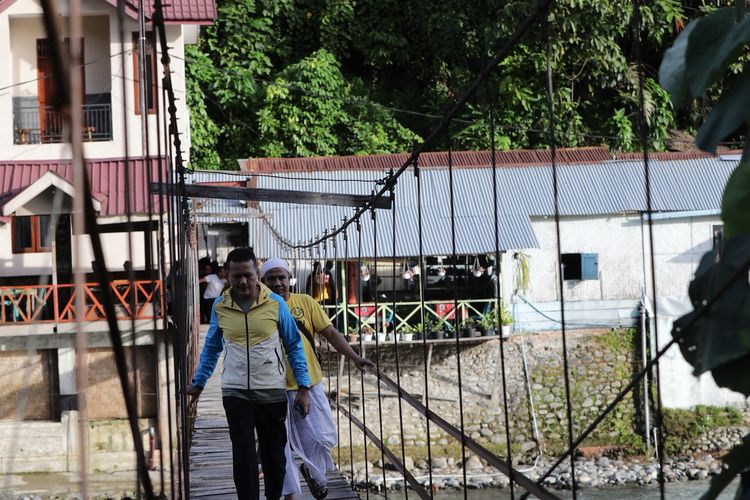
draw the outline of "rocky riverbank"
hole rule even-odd
[[[658,480],[658,463],[649,462],[639,458],[623,459],[611,459],[606,457],[592,458],[578,457],[575,462],[576,479],[578,486],[582,488],[655,484]],[[667,482],[707,479],[721,471],[721,460],[710,454],[692,456],[672,457],[665,462],[665,478]],[[475,456],[467,458],[466,483],[470,489],[495,488],[504,488],[508,486],[508,478]],[[458,489],[464,485],[463,468],[454,459],[438,457],[433,459],[432,478],[433,489]],[[367,486],[374,489],[382,489],[383,479],[383,470],[379,466],[379,462],[367,465],[367,481],[365,475],[365,462],[354,463],[354,476],[357,487],[363,489]],[[544,484],[553,489],[570,489],[572,485],[570,461],[566,461],[544,480]],[[516,468],[534,481],[536,480],[552,465],[553,461],[545,458],[538,460],[536,464],[520,465]],[[410,470],[418,481],[425,486],[429,486],[429,469],[425,461],[417,461]],[[403,489],[403,478],[397,471],[385,469],[385,479],[388,489]],[[344,468],[345,473],[350,472]]]

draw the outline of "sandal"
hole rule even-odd
[[[306,463],[300,464],[300,471],[302,475],[307,483],[310,490],[313,496],[317,500],[321,500],[327,497],[328,491],[327,486],[319,484],[312,476]]]

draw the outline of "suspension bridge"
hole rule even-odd
[[[438,137],[452,144],[452,123],[470,102],[483,104],[495,140],[493,97],[488,83],[530,28],[542,24],[551,2],[540,0],[444,115],[432,132],[409,153],[370,159],[242,159],[239,172],[196,172],[184,161],[168,29],[172,12],[158,0],[138,7],[118,1],[117,30],[120,36],[137,23],[139,54],[159,55],[161,79],[155,80],[156,133],[146,117],[139,125],[142,153],[131,158],[127,145],[122,162],[123,209],[106,208],[116,220],[102,222],[103,198],[95,190],[98,169],[84,157],[84,143],[109,127],[83,123],[80,73],[69,68],[83,65],[74,42],[81,39],[80,2],[70,1],[69,51],[64,49],[55,2],[42,2],[47,40],[43,56],[60,88],[59,131],[87,130],[69,135],[72,154],[65,167],[37,173],[35,191],[51,188],[70,197],[72,218],[61,212],[67,200],[57,200],[49,222],[61,266],[67,258],[70,282],[1,287],[3,326],[41,324],[37,343],[44,333],[64,333],[76,341],[67,347],[75,382],[64,404],[75,413],[81,449],[88,449],[87,414],[97,409],[85,399],[89,383],[87,350],[110,347],[134,451],[139,495],[148,498],[233,498],[232,453],[216,375],[194,406],[186,395],[202,345],[198,313],[200,225],[241,220],[245,227],[242,239],[263,259],[280,256],[291,262],[298,290],[318,263],[331,262],[338,297],[322,304],[339,332],[349,336],[350,345],[377,365],[373,373],[361,373],[323,341],[316,347],[325,372],[324,383],[338,429],[338,446],[332,451],[337,468],[329,474],[329,499],[377,496],[432,498],[444,482],[438,459],[449,444],[456,447],[457,485],[468,498],[472,458],[501,475],[511,497],[558,498],[549,477],[564,466],[574,499],[577,495],[576,454],[624,405],[647,418],[640,437],[655,460],[661,497],[665,497],[665,457],[660,362],[676,342],[658,327],[655,213],[708,210],[698,204],[685,208],[663,193],[678,173],[663,159],[649,158],[647,128],[641,103],[642,154],[623,155],[617,164],[603,148],[557,150],[554,130],[553,77],[548,56],[548,150],[533,152],[483,152],[431,151]],[[564,251],[561,217],[612,213],[638,214],[626,222],[641,235],[641,302],[607,300],[595,253]],[[541,471],[519,467],[519,455],[543,452],[533,403],[544,385],[532,383],[526,343],[502,333],[513,315],[517,331],[525,328],[524,317],[541,317],[555,326],[544,349],[555,357],[556,389],[541,400],[553,405],[561,446]],[[632,373],[583,417],[574,401],[589,409],[595,395],[584,392],[592,355],[576,345],[579,328],[606,330],[615,326],[638,327],[645,346],[630,358],[605,357],[611,368],[622,362]],[[526,259],[521,249],[539,247],[539,236],[529,220],[539,217],[554,248],[546,289],[555,308],[542,308],[524,295]],[[112,272],[103,235],[124,234],[131,262],[139,250],[147,255],[142,269]],[[576,292],[569,280],[587,286],[586,280],[598,281],[601,302],[612,311],[609,316],[565,300]],[[87,278],[79,251],[63,253],[60,223],[90,238],[91,273]],[[535,441],[526,450],[516,412],[530,400]],[[144,447],[144,392],[154,391],[155,427]],[[620,175],[633,196],[617,205],[606,188],[607,180]],[[80,453],[81,489],[87,492],[88,453]],[[155,360],[139,361],[138,346],[153,346]],[[142,86],[149,69],[143,56],[135,67]],[[151,387],[144,386],[144,362],[155,365]],[[419,468],[407,453],[407,445],[424,456]],[[140,86],[140,109],[148,109],[147,88]],[[523,173],[499,165],[515,162],[530,167]],[[487,372],[475,372],[480,357],[489,357]],[[498,430],[490,442],[483,433],[491,421]],[[721,175],[729,175],[736,159],[726,158]],[[482,391],[479,413],[467,400]],[[433,367],[452,362],[450,378]],[[582,208],[569,201],[597,197]],[[154,28],[153,42],[146,39],[146,21]],[[142,235],[143,246],[134,248],[133,234]],[[580,165],[607,163],[595,172]],[[679,161],[704,161],[695,154]],[[133,218],[137,206],[147,217]],[[19,132],[19,144],[32,136]],[[157,485],[148,470],[160,473]],[[486,336],[474,335],[480,323]],[[87,337],[97,323],[99,335]],[[127,119],[120,129],[128,138]]]

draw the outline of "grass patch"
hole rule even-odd
[[[666,451],[670,454],[677,453],[684,444],[690,442],[705,432],[718,428],[742,425],[746,422],[741,411],[733,407],[718,407],[699,405],[692,409],[663,409]]]
[[[605,333],[597,335],[593,337],[596,343],[597,343],[602,347],[613,353],[628,353],[633,350],[636,334],[636,328],[614,328]]]

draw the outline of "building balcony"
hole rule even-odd
[[[61,323],[71,323],[76,321],[77,315],[76,285],[72,284],[42,285],[0,287],[0,325],[13,325],[48,322]],[[114,280],[109,285],[114,301],[117,320],[130,320],[159,319],[164,317],[164,295],[161,281],[142,280],[131,282],[127,280]],[[103,287],[98,283],[86,283],[83,288],[83,321],[90,322],[106,319],[102,298]]]
[[[14,135],[14,144],[31,144],[60,143],[66,141],[62,114],[49,106],[42,108],[38,106],[15,106],[13,113]],[[112,141],[112,112],[110,103],[92,103],[83,105],[83,119],[82,138],[84,142]]]

